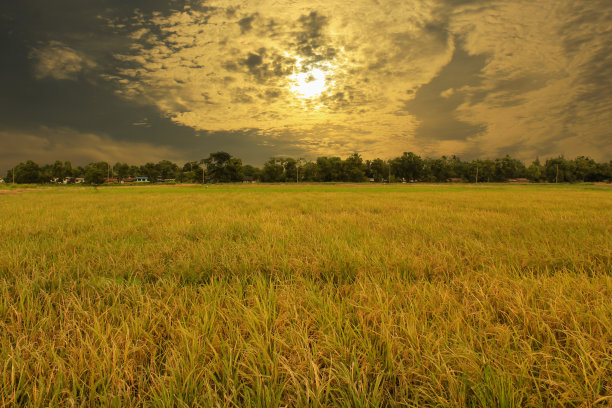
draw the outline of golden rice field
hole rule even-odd
[[[231,407],[587,407],[612,405],[612,188],[592,185],[397,185],[216,186],[37,188],[19,193],[4,187],[0,195],[0,406]]]

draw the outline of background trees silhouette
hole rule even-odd
[[[79,177],[84,178],[87,183],[98,184],[105,182],[107,177],[115,178],[119,181],[137,177],[147,177],[152,182],[167,182],[172,181],[184,183],[259,181],[264,182],[384,182],[444,182],[450,180],[468,182],[504,182],[510,179],[526,179],[532,182],[593,182],[612,181],[612,161],[599,163],[588,157],[580,156],[574,159],[567,159],[563,157],[549,158],[543,163],[538,158],[527,166],[523,162],[508,155],[500,158],[463,161],[457,156],[435,158],[423,157],[409,151],[390,160],[374,159],[365,161],[357,152],[345,158],[323,156],[310,161],[288,157],[274,157],[265,162],[261,168],[243,164],[241,159],[223,151],[210,153],[209,158],[187,162],[180,166],[168,160],[163,160],[157,163],[150,162],[139,166],[122,163],[111,164],[104,162],[95,162],[83,167],[73,167],[71,162],[58,160],[51,164],[40,165],[31,160],[19,164],[7,172],[5,181],[10,182],[14,179],[16,183],[47,183],[70,182]]]

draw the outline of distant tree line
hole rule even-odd
[[[203,183],[257,181],[266,182],[437,182],[453,181],[474,182],[503,182],[512,179],[526,179],[533,182],[595,182],[612,180],[612,161],[599,163],[592,159],[582,156],[569,160],[562,157],[548,159],[543,163],[537,160],[527,166],[521,161],[509,156],[495,159],[464,161],[457,157],[424,158],[410,152],[389,160],[376,159],[366,160],[356,153],[344,159],[337,157],[319,157],[313,161],[288,157],[270,158],[261,168],[243,164],[241,159],[234,157],[226,152],[217,152],[202,160],[186,162],[182,167],[168,160],[138,166],[120,163],[93,162],[84,167],[73,167],[69,161],[61,161],[41,166],[30,160],[7,171],[5,182],[27,183],[72,182],[77,178],[83,178],[86,184],[100,184],[110,180],[127,180],[137,177],[147,177],[150,182],[171,181],[182,183]]]

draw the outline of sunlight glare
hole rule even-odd
[[[330,79],[330,72],[332,67],[327,63],[322,65],[320,64],[316,67],[307,67],[311,69],[302,69],[303,65],[303,60],[298,57],[294,72],[289,78],[290,82],[290,89],[297,97],[305,99],[313,99],[321,95],[329,87],[333,85],[333,83]]]
[[[292,89],[294,93],[301,97],[310,99],[319,96],[326,88],[326,77],[325,72],[317,68],[315,68],[307,72],[302,72],[292,75],[293,84]]]

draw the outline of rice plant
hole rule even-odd
[[[598,186],[409,185],[405,186],[300,185],[220,186],[210,187],[123,187],[35,189],[0,195],[0,406],[124,406],[185,407],[384,406],[494,407],[609,406],[612,402],[612,190]]]

